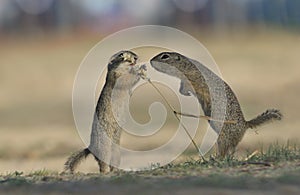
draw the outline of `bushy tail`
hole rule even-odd
[[[86,149],[73,153],[67,160],[64,165],[65,167],[65,171],[71,171],[69,172],[73,173],[75,169],[80,163],[83,159],[84,159],[91,153],[89,149],[87,147]]]
[[[247,122],[248,127],[252,129],[265,123],[270,122],[274,120],[280,120],[282,119],[282,115],[280,111],[276,109],[269,109],[263,113],[255,118]]]

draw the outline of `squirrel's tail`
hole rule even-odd
[[[84,159],[91,153],[89,149],[87,148],[85,148],[85,149],[74,153],[68,158],[64,165],[65,167],[65,171],[71,171],[69,172],[73,173],[75,169],[79,164],[81,161],[82,160]]]
[[[270,122],[274,120],[280,120],[282,119],[282,115],[280,111],[276,109],[269,109],[263,113],[259,115],[255,118],[247,122],[248,127],[252,129],[257,127],[258,126],[268,122]]]

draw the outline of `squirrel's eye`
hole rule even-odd
[[[162,61],[163,60],[169,59],[169,55],[165,54],[164,53],[161,57]]]
[[[117,56],[119,57],[123,57],[123,53],[121,53]]]

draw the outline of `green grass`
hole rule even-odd
[[[296,177],[300,176],[300,148],[295,145],[291,146],[289,143],[283,146],[276,143],[272,145],[264,152],[263,150],[246,161],[233,158],[226,158],[222,160],[215,159],[211,157],[207,163],[199,160],[191,160],[177,164],[169,164],[165,166],[156,168],[154,165],[152,170],[134,172],[128,172],[122,171],[111,173],[108,175],[78,173],[72,174],[53,172],[45,169],[25,174],[22,172],[14,172],[3,175],[0,176],[0,183],[8,185],[36,184],[39,183],[52,183],[66,181],[73,181],[73,182],[94,180],[99,181],[103,181],[115,183],[127,183],[144,182],[148,180],[155,180],[159,181],[164,179],[176,181],[178,179],[189,178],[194,182],[199,182],[204,185],[208,184],[230,186],[231,183],[238,186],[244,186],[241,182],[250,178],[278,178],[278,181],[288,181],[286,174],[296,173]],[[227,181],[226,177],[232,178]],[[202,178],[200,182],[197,178]]]

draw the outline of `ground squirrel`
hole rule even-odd
[[[107,173],[111,171],[114,167],[110,165],[117,166],[120,162],[120,157],[118,147],[114,147],[115,144],[119,146],[122,128],[120,126],[116,118],[115,114],[121,114],[113,112],[112,98],[114,98],[114,103],[122,105],[124,103],[123,98],[128,95],[133,87],[140,79],[139,72],[142,69],[136,63],[138,56],[134,53],[130,51],[121,51],[111,57],[107,69],[106,81],[99,97],[95,111],[92,127],[91,138],[89,147],[75,153],[68,158],[65,164],[65,171],[73,172],[81,160],[85,159],[88,155],[92,153],[98,163],[100,172]],[[120,112],[118,109],[116,112]]]
[[[215,101],[217,107],[215,111],[219,109],[218,104],[224,103],[225,111],[223,120],[228,121],[235,121],[235,123],[224,123],[223,126],[220,122],[209,120],[210,126],[218,133],[220,133],[217,142],[217,156],[221,158],[233,155],[236,147],[243,137],[247,128],[254,128],[269,121],[276,120],[281,120],[282,116],[279,110],[273,109],[269,109],[255,118],[249,121],[245,120],[239,103],[234,93],[227,83],[225,82],[218,76],[206,67],[197,61],[188,58],[176,52],[163,52],[150,59],[151,66],[158,71],[181,79],[180,93],[186,96],[192,95],[192,94],[196,96],[206,116],[211,117],[213,111],[212,108],[212,101]],[[224,89],[223,99],[227,99],[226,104],[222,99],[222,94],[218,93],[218,89]],[[213,83],[208,87],[207,83]],[[214,92],[214,98],[212,95]]]

